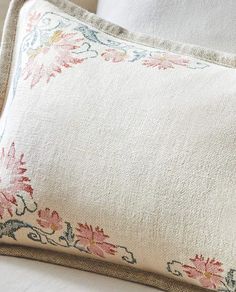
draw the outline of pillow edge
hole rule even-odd
[[[209,290],[175,279],[156,273],[144,271],[140,269],[127,267],[125,265],[117,264],[80,256],[68,254],[50,250],[44,250],[40,248],[36,248],[27,246],[0,244],[0,255],[5,256],[9,256],[23,258],[57,265],[94,273],[115,278],[148,286],[164,290],[170,292],[200,292],[209,291]]]
[[[211,63],[231,68],[236,69],[236,54],[218,51],[203,47],[191,44],[168,40],[147,35],[142,33],[132,32],[118,25],[101,18],[101,17],[82,8],[69,0],[45,0],[51,3],[62,9],[72,16],[87,23],[95,28],[100,30],[107,34],[120,39],[149,47],[155,49],[161,49],[195,58]]]
[[[27,0],[14,0],[10,2],[9,6],[5,20],[3,29],[2,38],[0,49],[0,113],[2,114],[4,106],[5,106],[9,80],[12,64],[12,59],[15,46],[15,39],[17,30],[17,26],[19,13],[22,7]]]

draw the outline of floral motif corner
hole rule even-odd
[[[207,289],[210,289],[219,292],[236,292],[236,269],[230,269],[226,274],[223,267],[223,263],[218,260],[214,258],[206,258],[201,255],[197,255],[193,258],[190,258],[190,264],[184,264],[178,261],[174,260],[167,263],[167,271],[173,275],[173,276],[185,278],[187,280],[188,278],[193,280],[195,284]]]
[[[33,197],[34,190],[31,184],[31,181],[27,172],[26,163],[24,159],[24,154],[17,155],[15,145],[13,142],[9,149],[2,148],[0,163],[0,238],[7,237],[17,241],[18,234],[22,229],[27,230],[27,238],[32,241],[45,245],[50,245],[67,248],[74,249],[81,253],[85,253],[102,258],[107,258],[108,256],[117,257],[129,264],[136,264],[137,262],[133,253],[123,246],[109,242],[110,237],[105,233],[103,229],[98,226],[94,228],[92,225],[77,223],[77,226],[74,226],[69,222],[63,219],[61,215],[56,211],[47,207],[39,209],[37,204]],[[32,213],[32,218],[29,223],[26,216],[27,212]]]
[[[118,39],[112,39],[106,34],[88,26],[78,20],[64,17],[66,16],[51,12],[42,13],[35,11],[29,13],[26,29],[26,35],[23,39],[19,58],[19,64],[18,73],[16,77],[16,84],[21,75],[24,80],[30,80],[31,89],[35,86],[42,80],[47,83],[55,76],[62,73],[64,70],[83,63],[92,58],[100,58],[105,61],[113,63],[125,63],[130,64],[135,62],[147,68],[156,68],[160,70],[174,69],[178,67],[193,69],[202,69],[208,67],[207,64],[181,55],[139,46],[122,41]]]

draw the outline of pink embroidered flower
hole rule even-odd
[[[176,67],[174,65],[186,66],[189,62],[189,60],[178,55],[170,54],[166,53],[162,53],[158,54],[158,53],[147,59],[143,61],[143,65],[147,66],[148,67],[158,67],[158,69],[165,69],[172,68]]]
[[[12,218],[13,214],[13,211],[15,206],[17,206],[16,202],[16,198],[13,196],[9,194],[4,194],[2,191],[0,194],[0,217],[2,220],[5,211],[9,211],[8,212]]]
[[[52,211],[52,213],[49,208],[44,209],[46,210],[40,210],[38,211],[38,215],[40,219],[37,219],[38,224],[42,227],[45,228],[49,228],[55,231],[62,229],[62,223],[61,225],[62,219],[56,211]]]
[[[220,274],[224,271],[221,267],[222,263],[214,259],[209,260],[209,258],[205,260],[204,257],[196,255],[195,259],[190,259],[193,263],[194,266],[184,265],[183,266],[184,271],[190,278],[197,279],[201,284],[204,288],[215,289],[220,285],[223,278]]]
[[[31,32],[33,29],[38,23],[40,19],[41,15],[41,14],[36,12],[35,10],[33,13],[30,13],[27,25],[27,29],[26,30],[27,32]]]
[[[75,229],[78,231],[77,237],[79,240],[80,244],[87,248],[89,252],[98,256],[103,257],[104,257],[104,253],[111,254],[109,255],[114,255],[116,251],[116,246],[110,243],[106,242],[106,239],[110,238],[109,237],[109,236],[104,234],[103,230],[98,227],[96,227],[94,231],[92,225],[88,226],[87,224],[83,225],[84,224],[78,224],[79,228]]]
[[[34,87],[43,77],[47,83],[50,81],[51,77],[55,77],[56,74],[62,72],[62,68],[68,68],[74,65],[82,63],[83,59],[80,58],[73,52],[81,46],[77,44],[83,39],[76,38],[76,33],[64,33],[61,31],[55,31],[47,40],[38,47],[34,49],[29,49],[28,54],[28,60],[23,70],[23,78],[26,80],[30,78],[31,80],[31,88]]]
[[[112,61],[114,63],[122,62],[123,61],[127,58],[127,54],[123,51],[119,51],[114,49],[106,49],[104,53],[101,54],[102,57],[107,61]]]
[[[24,154],[21,154],[19,158],[16,157],[15,145],[16,144],[12,143],[8,152],[6,154],[4,147],[2,150],[0,160],[0,218],[3,218],[4,212],[6,209],[10,215],[13,216],[13,211],[17,205],[16,200],[16,195],[22,192],[26,193],[31,199],[33,194],[33,189],[30,183],[30,179],[24,175],[27,170],[24,166],[26,164],[23,160]]]

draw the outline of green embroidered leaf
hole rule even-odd
[[[136,50],[134,51],[133,52],[133,59],[129,60],[129,62],[134,62],[143,58],[146,57],[147,53],[147,51],[143,50]]]
[[[219,292],[236,292],[236,270],[234,269],[230,269],[225,278],[225,282],[222,282],[222,284],[225,285],[217,290]]]
[[[228,273],[227,274],[226,278],[225,278],[227,285],[231,290],[228,291],[232,292],[230,291],[235,292],[236,292],[236,270],[234,269],[230,269]]]
[[[99,37],[100,36],[99,32],[96,31],[92,29],[85,25],[81,25],[77,27],[76,26],[75,30],[80,31],[86,39],[95,43],[99,43],[107,46],[114,47],[118,47],[120,44],[120,42],[114,41],[115,40]]]
[[[9,220],[4,223],[0,223],[0,238],[4,237],[2,236],[7,236],[12,238],[16,240],[15,234],[16,232],[17,231],[22,228],[26,228],[31,227],[29,224],[22,222],[24,221],[14,220]]]
[[[68,245],[68,246],[72,243],[74,242],[75,234],[74,236],[73,230],[70,223],[69,222],[65,222],[67,226],[67,230],[64,232],[64,236],[62,236],[58,239],[66,241]]]

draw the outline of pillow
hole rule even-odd
[[[1,151],[0,176],[0,253],[46,261],[112,276],[156,287],[168,291],[203,291],[209,289],[226,292],[235,290],[236,248],[235,214],[236,161],[235,157],[236,135],[236,85],[235,56],[222,54],[130,33],[95,16],[67,1],[48,0],[12,1],[5,28],[0,61],[0,98],[3,109],[0,123]]]
[[[123,0],[99,0],[97,12],[99,16],[133,31],[145,33],[158,37],[177,41],[181,42],[185,42],[209,48],[234,53],[236,53],[236,2],[233,0],[224,1],[220,0],[194,1],[196,0],[157,0],[135,0],[131,1]]]

